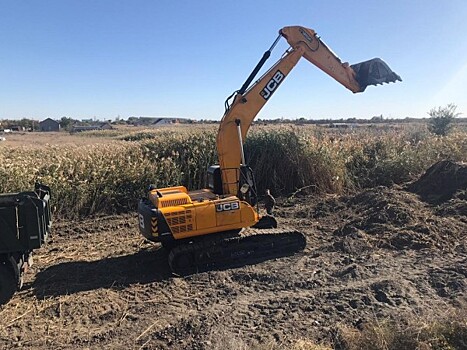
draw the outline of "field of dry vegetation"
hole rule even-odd
[[[84,216],[101,213],[117,213],[135,209],[137,201],[144,193],[149,183],[161,187],[182,184],[191,189],[206,187],[206,168],[216,162],[215,141],[216,127],[181,127],[129,132],[128,129],[84,133],[79,135],[49,134],[25,134],[17,136],[15,140],[3,142],[0,149],[0,193],[16,191],[31,187],[34,181],[38,180],[51,186],[55,199],[56,215],[70,217]],[[448,137],[438,137],[431,135],[422,127],[381,129],[364,128],[349,132],[331,132],[324,128],[308,126],[299,127],[287,126],[254,126],[250,132],[245,145],[248,164],[254,169],[260,194],[268,187],[276,195],[287,195],[306,186],[308,192],[340,194],[358,189],[384,185],[398,184],[412,180],[437,160],[448,159],[455,161],[466,160],[467,140],[465,131],[452,132]],[[22,141],[24,146],[18,146]]]
[[[151,183],[159,187],[182,184],[191,189],[206,187],[206,168],[216,162],[215,126],[187,127],[183,126],[145,130],[126,129],[70,135],[63,133],[26,133],[8,138],[0,144],[0,193],[31,189],[37,180],[51,186],[55,221],[51,241],[37,252],[35,268],[28,275],[25,288],[0,310],[0,348],[259,349],[467,349],[467,165],[467,131],[457,128],[444,138],[430,134],[423,125],[405,125],[337,131],[317,126],[254,126],[250,131],[245,146],[247,161],[254,171],[260,194],[268,187],[278,199],[277,216],[280,224],[295,227],[307,236],[307,249],[296,255],[223,271],[211,271],[183,278],[171,274],[166,263],[167,252],[139,236],[134,212],[138,201]]]

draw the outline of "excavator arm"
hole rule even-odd
[[[304,57],[354,93],[363,92],[368,85],[375,85],[398,81],[402,81],[400,77],[389,68],[382,60],[378,58],[352,65],[342,61],[327,47],[314,30],[298,26],[283,27],[279,32],[279,36],[257,65],[240,90],[236,91],[232,97],[233,101],[229,105],[229,98],[226,102],[226,111],[221,121],[217,137],[217,148],[224,194],[237,195],[239,191],[240,175],[240,166],[245,163],[243,152],[243,141],[253,120],[272,95],[301,58]],[[261,77],[250,87],[249,86],[258,72],[269,57],[272,50],[280,38],[284,37],[288,42],[290,47],[280,59]]]

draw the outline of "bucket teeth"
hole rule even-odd
[[[389,83],[398,81],[402,81],[401,77],[390,69],[388,65],[380,58],[375,58],[370,60],[351,65],[351,68],[355,71],[356,75],[356,79],[359,84],[361,89],[360,92],[363,92],[367,86],[372,85],[379,85],[385,83]]]

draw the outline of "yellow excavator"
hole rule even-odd
[[[275,218],[270,215],[260,215],[257,205],[258,196],[252,169],[246,164],[243,148],[243,141],[253,120],[297,63],[302,56],[315,65],[354,93],[363,92],[367,86],[400,81],[400,77],[378,58],[352,65],[342,62],[325,44],[314,30],[298,26],[289,26],[281,29],[277,38],[263,56],[240,89],[234,92],[225,102],[225,113],[221,121],[217,137],[218,165],[210,166],[207,171],[208,189],[189,191],[183,186],[160,188],[151,185],[147,197],[140,200],[138,208],[140,232],[149,240],[159,242],[170,250],[169,264],[173,272],[184,274],[243,263],[245,260],[252,261],[289,254],[304,249],[306,242],[304,235],[298,231],[278,228]],[[252,84],[254,79],[269,57],[281,37],[285,38],[290,46],[283,55],[268,71]]]

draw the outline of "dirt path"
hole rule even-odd
[[[437,206],[423,201],[417,195],[402,188],[375,188],[350,197],[332,197],[316,200],[309,196],[281,203],[277,211],[280,223],[295,226],[307,235],[307,249],[296,255],[229,270],[208,272],[183,278],[172,275],[167,266],[166,251],[144,241],[138,234],[135,214],[103,217],[79,222],[56,222],[51,242],[37,252],[35,270],[28,274],[25,288],[0,310],[0,348],[69,349],[101,348],[124,349],[244,349],[263,344],[273,344],[287,348],[299,339],[330,340],[340,324],[358,328],[377,319],[431,318],[438,313],[465,307],[467,303],[467,215],[462,211],[466,203],[457,193]]]

